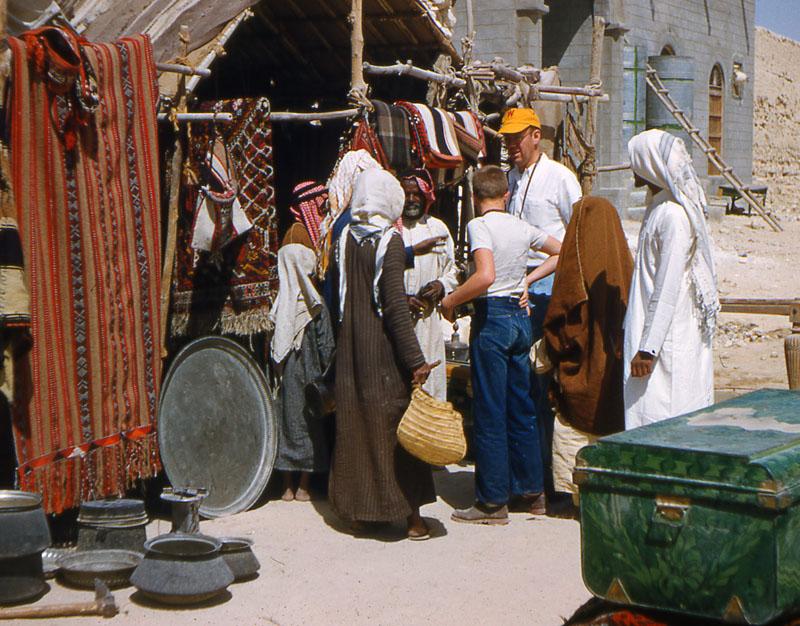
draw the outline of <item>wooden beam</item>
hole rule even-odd
[[[622,164],[609,165],[597,166],[597,172],[609,172],[626,170],[631,168],[631,163],[620,163]]]
[[[463,88],[467,85],[465,80],[452,76],[422,69],[414,66],[409,63],[405,64],[399,63],[389,66],[378,66],[365,62],[363,65],[365,73],[372,75],[404,75],[459,88]]]
[[[364,47],[363,26],[363,0],[351,0],[351,12],[349,18],[351,29],[351,93],[357,97],[365,98],[367,86],[363,74],[363,51]]]
[[[182,75],[195,75],[203,77],[209,77],[211,73],[210,69],[204,68],[197,68],[186,65],[169,63],[156,63],[156,70],[160,72],[176,73]]]
[[[585,159],[580,169],[580,177],[582,190],[584,195],[591,194],[597,174],[596,155],[596,124],[598,105],[597,98],[592,98],[588,104],[586,127],[586,141],[588,145]],[[591,52],[591,58],[589,86],[597,86],[601,85],[602,69],[603,43],[605,31],[605,18],[595,15],[593,22],[593,28]]]
[[[182,179],[184,154],[181,132],[176,125],[174,129],[175,139],[169,173],[169,184],[167,229],[161,278],[161,317],[159,321],[161,333],[161,358],[166,359],[168,355],[167,345],[169,312],[170,308],[172,280],[176,254],[180,191]],[[188,90],[186,75],[179,76],[176,98],[176,109],[178,113],[186,113]],[[188,54],[190,39],[190,33],[188,25],[181,25],[179,31],[181,57],[186,58]]]
[[[270,120],[273,122],[305,122],[344,119],[354,117],[360,114],[361,110],[356,108],[342,110],[319,112],[274,112],[270,113]]]
[[[206,121],[227,123],[233,121],[233,114],[229,113],[194,113],[185,112],[177,113],[172,117],[167,113],[159,113],[157,117],[158,121],[175,121],[180,123],[187,122],[206,122]]]
[[[301,17],[283,18],[276,18],[276,22],[280,22],[281,24],[302,26],[308,24],[329,24],[338,21],[345,23],[348,21],[349,15],[343,15],[332,12],[326,16]],[[425,14],[419,11],[402,11],[391,14],[381,13],[372,13],[363,15],[363,20],[365,23],[372,22],[395,21],[428,18]]]
[[[248,8],[243,11],[227,24],[220,34],[219,34],[210,50],[197,67],[201,69],[209,69],[214,60],[219,56],[220,52],[224,50],[224,46],[242,22],[253,16],[253,12]],[[186,85],[186,89],[187,95],[191,95],[203,76],[195,75],[190,79]],[[182,55],[185,57],[189,54]]]
[[[796,310],[800,307],[800,298],[796,299],[762,299],[740,298],[720,298],[721,309],[723,313],[737,313],[767,315],[777,315],[788,316],[792,315],[793,309]]]

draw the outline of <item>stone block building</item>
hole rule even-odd
[[[659,70],[674,98],[742,179],[749,183],[752,176],[754,28],[755,0],[472,0],[475,32],[474,58],[487,61],[499,55],[514,66],[527,63],[540,67],[558,65],[563,85],[585,85],[589,79],[593,16],[600,15],[607,21],[603,50],[603,85],[611,101],[599,104],[598,137],[598,165],[627,163],[627,140],[635,133],[654,126],[677,132],[679,127],[645,85],[645,66],[648,61]],[[629,171],[600,173],[594,193],[607,197],[622,210],[642,204],[640,195],[631,192],[633,179]],[[722,178],[710,168],[703,153],[687,139],[698,173],[703,176],[709,194],[716,195]],[[453,39],[457,43],[467,32],[467,0],[456,0],[457,24]]]

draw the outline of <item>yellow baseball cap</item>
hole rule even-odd
[[[540,122],[535,110],[528,108],[511,108],[504,114],[499,133],[504,134],[513,134],[521,132],[530,126],[541,130]]]

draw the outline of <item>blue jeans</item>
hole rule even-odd
[[[535,494],[542,491],[542,464],[535,408],[530,389],[531,371],[529,357],[531,342],[531,327],[526,310],[520,309],[516,298],[483,298],[476,301],[476,314],[472,317],[470,350],[473,396],[473,442],[476,470],[476,498],[478,502],[490,505],[505,505],[511,496]]]
[[[554,490],[552,474],[552,444],[554,424],[554,415],[547,394],[552,378],[550,373],[541,375],[531,371],[531,386],[533,399],[536,410],[544,478],[544,488],[548,497],[552,497]],[[551,297],[555,274],[551,275],[532,284],[529,290],[529,306],[532,311],[530,316],[533,344],[544,336],[543,323]]]

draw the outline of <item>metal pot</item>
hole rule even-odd
[[[447,361],[462,363],[469,363],[469,346],[465,343],[461,341],[458,331],[458,324],[455,322],[453,326],[454,330],[450,340],[445,342],[445,351]]]
[[[131,581],[138,590],[155,601],[167,604],[195,604],[210,599],[224,591],[234,580],[233,573],[220,555],[221,544],[217,539],[199,534],[187,534],[170,533],[148,540],[145,544],[145,557],[131,577]]]
[[[42,565],[42,551],[51,544],[51,538],[40,495],[23,491],[1,490],[0,495],[0,582],[0,603],[16,603],[31,599],[41,594],[46,588]]]
[[[260,568],[260,564],[252,550],[253,543],[251,539],[232,537],[222,537],[218,539],[222,542],[221,555],[233,573],[235,582],[249,579],[255,576]]]
[[[79,551],[102,549],[113,549],[130,550],[143,553],[143,546],[146,539],[146,526],[148,520],[143,501],[134,499],[106,499],[82,503],[77,520],[79,525],[77,546]]]
[[[199,523],[200,517],[199,510],[203,500],[208,496],[208,490],[203,488],[187,488],[175,489],[168,487],[162,491],[160,498],[171,504],[172,520],[171,533],[199,533]]]

